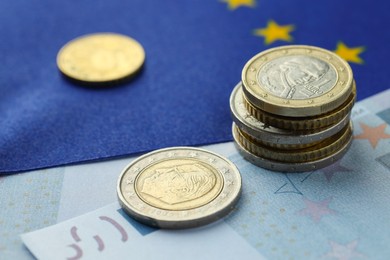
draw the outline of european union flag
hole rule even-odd
[[[352,65],[358,89],[358,100],[388,88],[389,49],[387,45],[390,39],[387,18],[390,5],[388,1],[329,0],[325,1],[295,0],[209,0],[205,1],[175,0],[154,1],[150,0],[136,0],[128,1],[112,0],[24,1],[2,0],[0,4],[0,119],[0,173],[9,173],[61,165],[123,156],[169,146],[188,145],[200,145],[231,140],[231,121],[229,113],[229,94],[241,77],[241,70],[247,60],[257,53],[268,48],[288,44],[301,44],[314,45],[335,51]],[[146,51],[146,61],[142,74],[125,85],[109,88],[86,88],[75,85],[62,78],[56,66],[56,55],[61,46],[75,37],[95,32],[113,32],[128,35],[141,43]]]

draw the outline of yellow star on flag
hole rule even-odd
[[[256,4],[256,0],[222,0],[222,2],[224,2],[228,4],[228,8],[231,10],[234,10],[241,6],[252,7],[254,7]]]
[[[334,52],[347,61],[356,63],[361,64],[364,62],[359,56],[364,50],[365,52],[365,47],[362,46],[358,47],[350,47],[346,46],[343,42],[339,42],[335,51]]]
[[[268,23],[266,28],[262,28],[256,29],[254,30],[254,34],[257,36],[261,36],[265,38],[265,44],[268,45],[278,40],[281,40],[291,42],[293,38],[290,34],[295,28],[295,26],[293,25],[280,25],[275,22],[276,21],[270,20]]]

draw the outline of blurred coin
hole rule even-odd
[[[239,140],[237,131],[235,131],[235,126],[233,126],[233,136],[235,141],[235,145],[243,157],[250,162],[258,166],[269,170],[283,172],[297,172],[314,171],[318,169],[323,168],[332,164],[336,161],[340,159],[348,150],[352,142],[352,133],[348,138],[344,144],[341,148],[332,154],[317,160],[303,162],[301,163],[290,163],[282,162],[274,160],[267,159],[263,157],[258,156],[249,151]]]
[[[100,33],[82,36],[67,43],[59,52],[57,56],[57,64],[60,71],[67,77],[76,81],[93,85],[98,85],[121,81],[130,78],[138,72],[144,63],[145,57],[145,53],[143,48],[136,40],[124,35],[112,33]]]
[[[303,131],[286,130],[273,127],[265,124],[254,117],[249,113],[245,106],[241,82],[236,85],[236,86],[232,92],[230,99],[230,107],[233,120],[237,125],[241,129],[245,132],[256,138],[267,142],[272,143],[276,146],[288,145],[309,144],[320,141],[335,134],[348,124],[350,116],[350,112],[336,124],[328,127],[318,129]]]
[[[241,176],[236,166],[228,160],[216,154],[202,149],[185,147],[174,147],[160,150],[149,153],[137,159],[127,166],[121,174],[118,182],[117,191],[119,202],[127,213],[137,220],[148,225],[163,228],[173,229],[195,227],[212,222],[228,214],[233,208],[239,197],[241,189]]]
[[[324,49],[316,47],[300,45],[290,45],[270,49],[258,54],[248,61],[244,67],[242,73],[243,90],[248,100],[258,108],[272,114],[291,117],[317,116],[328,112],[335,109],[344,103],[351,94],[353,76],[352,71],[348,63],[334,53]]]

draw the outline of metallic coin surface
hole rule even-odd
[[[247,150],[256,155],[268,159],[282,162],[293,163],[300,163],[314,160],[318,160],[324,157],[326,157],[334,153],[344,146],[345,142],[347,142],[352,134],[352,125],[347,126],[339,132],[334,135],[312,146],[306,147],[299,149],[290,150],[280,149],[270,147],[258,142],[252,137],[235,126],[233,130],[239,141]]]
[[[277,146],[289,145],[308,144],[320,141],[335,134],[348,124],[350,117],[350,113],[349,113],[337,123],[331,126],[323,128],[304,131],[299,131],[280,129],[265,124],[250,114],[245,106],[242,88],[242,84],[238,83],[232,92],[230,98],[230,107],[233,120],[237,125],[241,129],[245,132],[258,139],[267,141],[269,143],[273,143]]]
[[[296,117],[313,116],[323,114],[335,109],[345,102],[351,93],[353,76],[352,71],[348,63],[334,53],[324,49],[316,47],[300,45],[289,45],[275,48],[259,53],[247,62],[242,71],[242,80],[244,87],[244,91],[249,101],[257,107],[269,113],[284,116]]]
[[[300,149],[290,150],[279,149],[266,146],[258,142],[249,135],[241,130],[236,126],[234,124],[233,130],[234,134],[242,145],[249,151],[253,154],[264,158],[281,162],[292,163],[299,163],[316,160],[329,156],[339,150],[349,140],[352,133],[352,125],[350,124],[343,129],[339,132],[332,136],[312,146]]]
[[[117,192],[120,204],[130,216],[145,224],[161,228],[174,229],[195,227],[209,223],[223,217],[231,211],[238,200],[241,190],[241,176],[236,166],[228,160],[214,153],[199,148],[181,147],[174,147],[154,151],[138,158],[126,167],[121,174],[118,181]]]
[[[282,162],[274,160],[267,159],[263,157],[258,156],[252,153],[245,148],[243,144],[241,144],[238,138],[237,133],[234,129],[233,125],[233,136],[235,141],[235,145],[237,149],[244,158],[255,165],[272,171],[285,172],[299,172],[314,171],[318,169],[323,168],[332,164],[336,161],[340,159],[348,150],[352,142],[352,134],[342,147],[334,153],[330,155],[317,160],[308,161],[300,163],[290,163]]]
[[[341,120],[348,114],[349,114],[356,100],[356,86],[354,81],[353,86],[352,92],[346,101],[339,107],[329,112],[319,116],[303,117],[291,117],[279,116],[268,113],[259,109],[254,106],[244,97],[244,103],[246,107],[250,114],[262,122],[268,125],[283,129],[302,130],[323,128],[337,123]]]
[[[276,58],[270,61],[261,67],[257,75],[257,81],[262,84],[260,86],[267,90],[272,94],[279,97],[293,100],[300,99],[314,98],[319,96],[323,93],[328,91],[335,85],[337,78],[337,74],[334,68],[330,66],[325,62],[318,58],[305,55],[290,55]]]
[[[139,71],[143,64],[145,59],[145,53],[143,48],[136,40],[124,35],[112,33],[100,33],[82,36],[67,43],[59,52],[57,56],[57,64],[60,71],[69,78],[77,81],[95,84],[113,82],[129,78]]]

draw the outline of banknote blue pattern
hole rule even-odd
[[[390,252],[388,245],[390,241],[390,171],[389,165],[383,163],[390,154],[390,138],[379,138],[375,147],[371,141],[379,136],[369,136],[365,138],[357,138],[363,134],[362,125],[372,128],[384,126],[383,137],[390,133],[390,128],[378,115],[366,114],[354,119],[354,132],[355,138],[350,149],[342,159],[329,167],[312,172],[304,173],[291,173],[285,174],[268,171],[257,167],[247,162],[240,155],[235,155],[230,158],[239,168],[243,176],[243,192],[239,209],[225,221],[267,258],[274,259],[388,259]],[[389,117],[382,112],[381,116],[385,118]]]
[[[48,226],[56,223],[60,199],[64,168],[61,167],[50,170],[43,170],[22,174],[9,176],[0,178],[0,203],[1,207],[0,214],[0,259],[32,259],[27,250],[23,245],[19,237],[19,234]]]
[[[252,250],[271,259],[289,259],[288,256],[301,259],[383,259],[390,254],[387,245],[389,241],[389,222],[386,217],[389,213],[390,137],[390,127],[384,122],[387,116],[390,94],[390,90],[357,103],[353,109],[354,129],[355,139],[348,153],[339,161],[330,167],[313,172],[297,174],[285,174],[270,172],[254,166],[243,160],[237,153],[232,143],[223,144],[216,152],[229,157],[235,162],[241,171],[243,183],[243,194],[234,213],[225,220],[226,225],[232,232],[221,227],[225,231],[218,236],[235,243],[245,241],[241,246],[248,245],[245,250],[241,248],[244,260],[251,258],[245,252]],[[62,222],[54,231],[48,226],[60,221],[68,220],[116,200],[115,187],[116,179],[120,172],[131,160],[121,160],[71,166],[8,176],[0,178],[0,193],[2,209],[0,213],[0,259],[28,259],[33,258],[22,245],[18,234],[32,230],[48,227],[28,234],[36,245],[41,244],[41,253],[48,254],[48,244],[62,245],[64,241],[52,239],[63,233],[65,239],[70,239],[69,227]],[[140,232],[139,225],[129,222],[134,229],[134,241],[143,245],[148,240],[148,247],[161,246],[160,235],[166,234],[161,230]],[[112,224],[93,218],[100,224],[105,222],[107,230],[99,232],[100,237],[104,238],[112,232]],[[114,206],[115,212],[107,211],[102,215],[113,216],[119,221],[118,206]],[[31,218],[24,222],[23,209],[27,202]],[[89,226],[83,219],[82,224],[77,224],[80,232]],[[209,227],[204,227],[205,236],[214,231]],[[173,243],[166,253],[177,250]],[[216,250],[215,241],[210,241],[210,247]],[[143,259],[139,255],[141,249],[137,248],[136,254],[138,259]],[[117,241],[117,233],[113,232],[113,241]],[[377,134],[367,134],[374,129]],[[75,218],[75,223],[81,223],[76,220],[85,218]],[[170,234],[170,240],[177,236]],[[96,251],[94,243],[91,251]],[[178,236],[178,241],[182,241],[182,237]],[[50,191],[50,196],[44,196]],[[129,249],[122,249],[127,253]],[[168,244],[173,242],[167,239]]]
[[[249,163],[236,153],[229,157],[238,167],[242,175],[243,185],[242,196],[235,210],[223,221],[210,226],[203,227],[202,240],[211,235],[215,235],[217,239],[225,239],[224,243],[240,243],[239,249],[244,259],[256,259],[264,257],[268,259],[387,259],[390,254],[390,250],[387,245],[390,241],[390,224],[388,220],[390,213],[390,167],[389,163],[390,151],[390,128],[383,120],[382,113],[372,114],[367,108],[357,105],[353,114],[355,130],[352,146],[344,157],[329,167],[311,172],[286,174],[264,170]],[[132,232],[132,243],[121,243],[117,236],[118,231],[114,232],[113,244],[100,254],[94,243],[90,247],[83,245],[83,253],[102,259],[109,254],[117,258],[130,251],[139,256],[145,252],[141,248],[131,249],[133,243],[145,244],[149,247],[164,248],[164,253],[169,255],[177,249],[176,241],[182,241],[183,233],[160,230],[150,230],[145,233],[139,229],[138,223],[130,222],[118,210],[119,205],[113,205],[102,211],[98,210],[47,228],[25,234],[22,237],[28,248],[38,257],[51,260],[55,253],[47,249],[48,243],[62,252],[66,256],[73,251],[66,247],[72,234],[77,243],[78,238],[72,230],[74,226],[80,227],[80,231],[89,229],[96,233],[93,223],[105,221],[106,225],[99,228],[98,237],[105,240],[111,237],[114,225],[109,225],[109,218],[121,223],[123,227],[127,226],[126,232]],[[185,231],[190,235],[188,246],[200,242],[195,239],[197,233],[197,229]],[[207,243],[208,250],[220,252],[216,241],[212,240]],[[166,242],[168,247],[161,247],[162,242]],[[213,227],[218,228],[219,232],[213,231]],[[148,259],[145,255],[139,259]],[[101,219],[103,215],[108,217]]]

